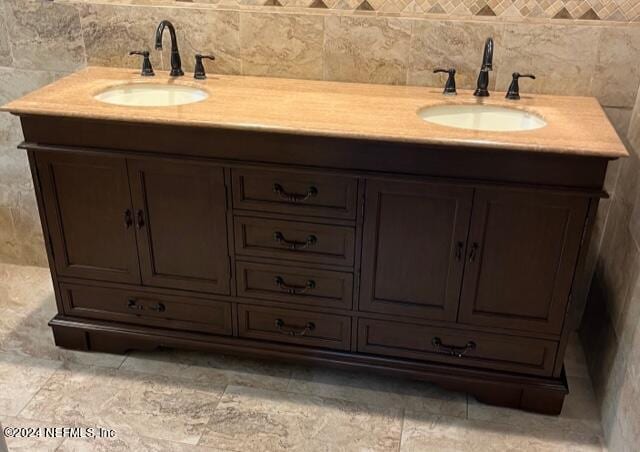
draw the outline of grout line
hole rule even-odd
[[[400,436],[398,446],[398,452],[400,452],[402,448],[402,443],[404,427],[404,423],[406,415],[406,409],[402,408],[401,412],[400,427]]]

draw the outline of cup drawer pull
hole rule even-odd
[[[437,352],[460,358],[464,356],[468,351],[473,351],[476,347],[475,342],[471,341],[467,342],[466,346],[452,346],[443,344],[439,337],[434,337],[432,340],[432,344]]]
[[[283,245],[287,247],[291,250],[300,250],[308,248],[316,244],[318,240],[315,235],[309,235],[305,242],[292,240],[287,240],[284,235],[279,231],[275,231],[273,237],[276,242]]]
[[[315,281],[309,279],[304,286],[299,286],[287,284],[282,277],[276,275],[274,282],[278,288],[288,293],[288,294],[297,295],[303,294],[314,289],[316,285]]]
[[[273,192],[277,194],[281,199],[291,202],[302,202],[307,200],[318,195],[318,191],[316,187],[312,186],[308,188],[306,193],[302,194],[298,193],[290,193],[285,190],[280,184],[274,182],[273,187]]]
[[[313,322],[309,322],[303,327],[299,327],[293,326],[287,327],[285,323],[282,319],[275,319],[275,325],[278,331],[289,336],[303,336],[315,329],[315,325]]]

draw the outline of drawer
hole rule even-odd
[[[357,202],[357,179],[340,176],[333,176],[309,173],[296,173],[280,171],[265,171],[233,170],[233,198],[234,208],[269,212],[348,219],[355,219]]]
[[[552,341],[479,332],[457,330],[396,322],[360,318],[358,324],[358,352],[438,362],[503,371],[523,373],[540,376],[550,376],[552,372],[558,344]]]
[[[194,298],[168,296],[143,292],[68,284],[61,284],[61,290],[65,313],[72,316],[136,324],[164,328],[203,332],[224,335],[232,335],[232,326],[231,307],[230,303]]]
[[[260,299],[303,304],[307,305],[348,309],[352,308],[353,280],[353,275],[349,273],[319,270],[309,270],[276,265],[248,263],[237,263],[237,293],[239,297],[246,297]]]
[[[314,347],[342,350],[350,350],[351,318],[346,316],[341,316],[304,311],[253,306],[238,304],[239,336],[247,338],[274,341]]]
[[[271,220],[249,217],[235,216],[234,221],[236,254],[243,256],[251,256],[283,259],[306,262],[350,266],[354,265],[355,233],[354,227],[323,225],[311,223],[279,220]]]

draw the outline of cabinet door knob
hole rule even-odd
[[[471,246],[471,248],[469,254],[468,259],[470,263],[474,262],[477,257],[478,252],[479,248],[479,244],[476,242],[474,242]]]
[[[144,214],[143,210],[138,210],[137,213],[137,218],[136,225],[137,229],[141,229],[145,225]]]
[[[456,260],[461,261],[462,259],[464,244],[464,242],[460,241],[459,240],[456,244],[455,251],[455,256]]]
[[[125,228],[128,229],[133,225],[133,215],[130,209],[126,209],[124,213],[124,220]]]

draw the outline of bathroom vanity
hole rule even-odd
[[[204,81],[172,80],[163,72],[148,82],[132,70],[88,68],[11,103],[3,108],[20,116],[37,196],[59,311],[51,322],[56,344],[66,348],[120,353],[163,346],[186,348],[385,373],[393,377],[425,379],[451,389],[467,391],[484,402],[546,413],[559,413],[568,388],[562,365],[569,335],[576,327],[585,301],[585,264],[591,227],[603,187],[608,162],[627,154],[595,98],[527,96],[516,102],[496,96],[479,100],[467,92],[448,98],[435,89],[215,75]],[[430,123],[417,114],[426,107],[458,104],[505,107],[530,113],[547,126],[510,132],[462,129]],[[191,87],[206,94],[196,103],[167,106],[114,105],[97,99],[110,88],[132,82]]]

